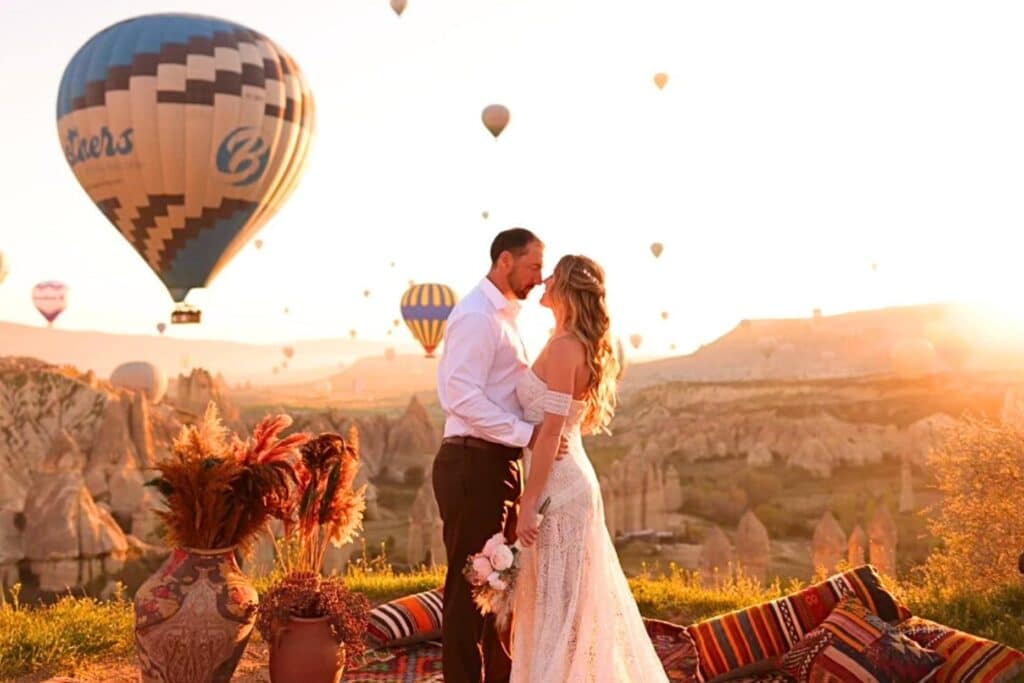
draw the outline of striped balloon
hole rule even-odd
[[[47,321],[50,326],[63,313],[67,306],[67,299],[68,287],[63,283],[55,281],[48,281],[36,284],[32,291],[32,297],[33,303],[39,312]]]
[[[434,351],[444,338],[446,322],[457,301],[457,297],[448,286],[441,284],[417,284],[410,287],[403,296],[401,302],[401,313],[408,327],[424,348],[428,358],[434,357]]]
[[[307,84],[295,62],[267,37],[235,23],[197,15],[159,14],[127,19],[96,34],[75,54],[64,71],[57,98],[58,131],[66,160],[90,198],[166,285],[174,300],[181,303],[191,288],[205,287],[292,193],[303,167],[313,130],[314,106]]]

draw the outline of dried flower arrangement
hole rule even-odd
[[[168,543],[175,547],[209,550],[236,547],[246,554],[251,549],[257,534],[271,519],[285,517],[292,506],[292,491],[299,480],[294,461],[299,448],[310,442],[309,434],[295,434],[280,439],[279,434],[293,423],[288,415],[267,416],[255,427],[250,438],[243,442],[222,424],[215,404],[210,402],[202,419],[196,426],[185,425],[174,441],[170,457],[155,464],[160,476],[146,484],[157,489],[165,498],[167,511],[156,511],[166,526]]]
[[[284,513],[284,537],[277,545],[277,560],[285,577],[274,584],[260,603],[257,626],[266,641],[272,642],[272,632],[290,617],[329,617],[335,639],[345,646],[349,661],[362,655],[370,605],[364,595],[349,592],[340,576],[322,577],[322,568],[329,543],[339,547],[351,541],[361,528],[365,504],[365,485],[356,489],[354,483],[360,466],[357,434],[352,431],[348,442],[338,434],[324,433],[306,442],[299,447],[299,458],[295,466],[296,482],[292,503]]]

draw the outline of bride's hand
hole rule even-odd
[[[528,548],[534,544],[539,534],[539,524],[536,504],[531,501],[522,501],[520,508],[516,531],[516,536],[523,548]]]

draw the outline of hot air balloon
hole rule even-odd
[[[393,347],[389,347],[385,349],[385,358],[390,362],[394,361],[396,356],[396,352]]]
[[[639,349],[643,342],[643,336],[639,334],[634,334],[630,336],[630,342],[634,349]]]
[[[400,17],[404,11],[407,4],[407,0],[390,0],[390,5],[393,11]]]
[[[670,349],[671,351],[675,351],[677,349],[677,345],[675,343],[671,343],[673,344],[670,344]]]
[[[261,250],[264,243],[262,239],[257,239],[255,240],[254,241],[254,245],[257,250]]]
[[[0,284],[2,284],[8,275],[9,269],[7,261],[3,252],[0,252]]]
[[[669,76],[665,73],[656,73],[653,78],[655,84],[659,90],[663,89],[669,80]]]
[[[669,312],[664,310],[661,314],[662,321],[663,320],[668,320],[669,316]]]
[[[497,104],[493,104],[486,107],[483,111],[481,116],[483,123],[490,133],[497,139],[507,125],[510,119],[510,112],[505,106]]]
[[[367,289],[368,290],[364,290],[363,293],[364,298],[369,298],[371,294],[371,291]]]
[[[396,262],[392,261],[391,261],[389,265],[391,268],[395,268],[396,266]]]
[[[294,355],[294,348],[291,346],[285,346],[282,350],[285,357],[291,359]]]
[[[393,329],[388,329],[386,333],[388,337],[393,335]]]
[[[190,14],[154,14],[125,20],[100,31],[78,50],[65,69],[57,96],[57,128],[66,160],[89,197],[164,283],[175,302],[182,305],[190,289],[205,287],[256,234],[291,194],[303,169],[313,130],[314,108],[311,94],[295,61],[266,36],[233,22]],[[199,322],[199,310],[180,307],[182,315],[172,316],[172,322]]]
[[[403,296],[401,302],[401,313],[411,332],[424,348],[427,358],[433,358],[435,349],[443,340],[447,319],[457,301],[456,295],[448,286],[441,284],[421,284],[410,287]]]
[[[284,307],[283,310],[283,314],[288,315],[290,314],[290,308],[288,307]]]
[[[873,272],[877,272],[878,270],[878,264],[873,262],[871,265],[871,269]]]
[[[110,383],[114,386],[142,392],[153,403],[159,403],[165,395],[168,385],[168,380],[165,374],[155,365],[151,363],[138,361],[125,363],[117,367],[110,376]]]
[[[350,332],[350,336],[353,340],[357,338],[357,334],[358,334],[356,329],[351,329]]]
[[[67,306],[68,286],[58,281],[48,281],[36,284],[32,291],[32,297],[33,303],[38,311],[47,320],[49,327],[63,313]]]
[[[655,258],[660,258],[664,248],[662,243],[658,242],[654,242],[650,247],[650,249]]]
[[[163,335],[166,330],[166,323],[162,322],[158,322],[160,323],[157,323],[156,328],[159,334]]]
[[[279,368],[278,366],[274,366],[272,369],[273,374],[276,375],[279,373]]]
[[[485,210],[481,214],[483,219],[486,220],[489,218],[489,212]]]
[[[399,319],[395,319],[392,321],[393,327],[397,328],[400,324],[400,320]]]

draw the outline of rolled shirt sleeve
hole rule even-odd
[[[449,322],[446,337],[446,352],[449,356],[449,371],[441,379],[448,410],[473,429],[474,433],[487,440],[516,447],[528,446],[534,426],[502,408],[487,397],[484,390],[486,379],[493,363],[500,334],[495,322],[483,313],[471,312]]]

